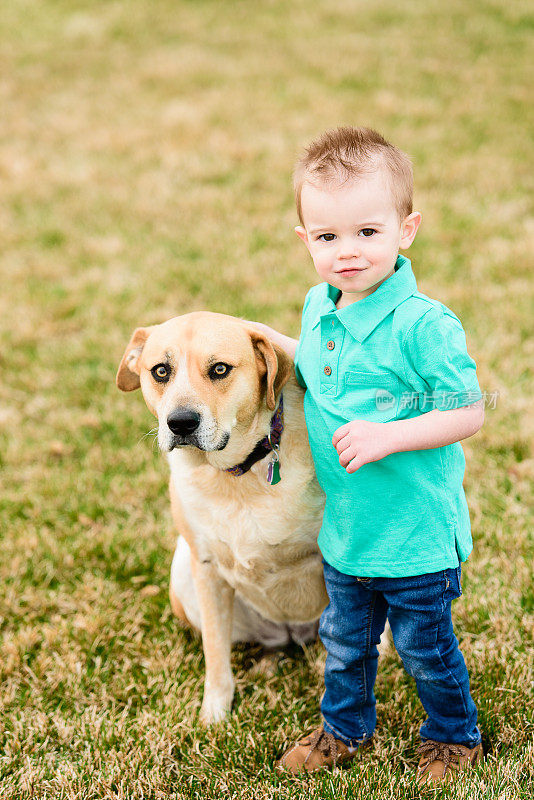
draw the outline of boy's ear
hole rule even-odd
[[[420,212],[413,212],[403,220],[401,237],[399,245],[400,249],[407,249],[413,242],[422,218]]]
[[[306,230],[303,226],[296,226],[295,231],[297,235],[305,244],[309,251],[309,245],[308,236]]]

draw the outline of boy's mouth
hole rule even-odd
[[[363,271],[368,268],[364,267],[361,267],[363,268],[350,268],[342,270],[339,271],[338,274],[346,275],[348,276],[356,274]]]

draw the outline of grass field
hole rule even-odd
[[[532,517],[534,470],[532,287],[534,225],[530,210],[532,142],[532,18],[522,0],[376,2],[203,0],[8,0],[0,8],[0,271],[1,550],[0,565],[0,798],[126,799],[201,798],[417,798],[412,778],[422,707],[394,652],[381,661],[377,683],[378,723],[375,746],[350,771],[300,780],[279,780],[271,765],[286,743],[317,720],[324,656],[320,645],[263,659],[250,647],[234,650],[237,698],[229,721],[207,732],[197,725],[204,669],[200,643],[172,619],[166,594],[174,541],[166,490],[167,466],[144,435],[154,424],[139,395],[121,395],[113,384],[115,371],[133,327],[203,308],[261,321],[297,337],[304,293],[319,279],[292,229],[296,222],[290,182],[293,159],[308,139],[337,124],[366,124],[377,128],[413,156],[422,226],[410,255],[420,290],[448,305],[463,321],[483,391],[500,393],[480,433],[466,443],[466,487],[476,548],[463,570],[463,596],[454,606],[456,628],[470,673],[488,757],[482,769],[439,797],[510,800],[534,796]]]

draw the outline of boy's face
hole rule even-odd
[[[317,272],[324,281],[342,290],[345,302],[353,302],[370,294],[393,273],[399,249],[409,247],[415,236],[421,217],[416,211],[400,221],[385,174],[378,171],[362,177],[351,179],[343,183],[314,185],[306,183],[302,187],[301,202],[304,227],[297,227],[296,232],[305,243],[311,255]]]

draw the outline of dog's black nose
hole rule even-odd
[[[192,410],[175,410],[167,417],[167,423],[170,430],[177,435],[185,436],[195,431],[199,426],[201,418],[200,414]]]

